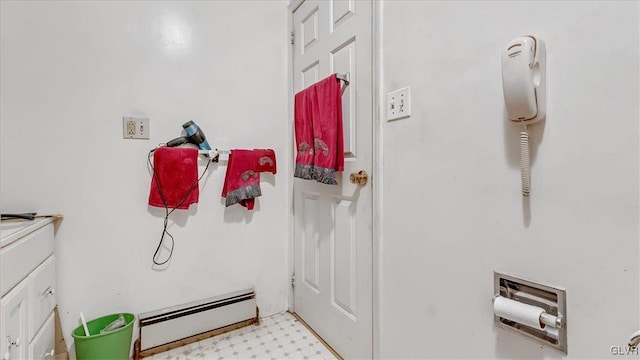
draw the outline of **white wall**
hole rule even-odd
[[[2,2],[1,11],[1,211],[61,212],[66,216],[57,234],[58,297],[64,331],[68,342],[81,310],[89,318],[121,311],[138,313],[255,286],[262,316],[285,311],[287,291],[287,158],[286,30],[287,2],[283,1],[240,2]],[[163,271],[153,270],[151,259],[162,230],[163,210],[147,207],[150,179],[146,163],[148,149],[179,135],[182,123],[193,119],[200,125],[215,148],[274,148],[280,158],[278,175],[262,174],[262,194],[252,214],[237,205],[225,210],[220,195],[226,165],[212,166],[201,185],[200,203],[187,212],[174,213],[170,230],[177,240],[171,265]],[[151,119],[151,140],[122,140],[122,116],[143,116]]]
[[[514,274],[567,288],[569,358],[610,357],[610,346],[625,346],[630,334],[640,328],[638,167],[639,161],[638,2],[390,1],[383,5],[383,93],[411,84],[413,101],[412,118],[383,124],[383,239],[381,245],[380,352],[381,358],[463,358],[561,358],[560,353],[494,327],[492,314],[493,270]],[[501,47],[514,37],[530,33],[538,34],[548,43],[548,110],[546,123],[531,127],[534,145],[530,219],[525,215],[520,194],[518,127],[504,121],[500,55]]]

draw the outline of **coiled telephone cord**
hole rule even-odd
[[[524,128],[524,131],[520,132],[520,151],[521,155],[520,160],[521,177],[522,185],[522,197],[529,197],[531,189],[530,176],[530,159],[529,136],[526,125],[523,124]]]

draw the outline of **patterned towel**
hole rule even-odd
[[[310,87],[295,95],[295,106],[294,121],[297,153],[295,164],[294,177],[305,179],[313,179],[312,174],[314,158],[313,137],[313,130],[311,108],[311,101],[308,99],[312,96]]]
[[[229,156],[224,184],[222,192],[222,196],[226,198],[226,208],[237,203],[245,207],[249,210],[253,210],[256,197],[261,196],[260,181],[260,173],[254,170],[257,162],[254,150],[250,150],[234,149]]]
[[[325,184],[336,185],[335,172],[344,170],[344,153],[342,108],[341,87],[339,79],[333,74],[296,94],[294,103],[295,107],[294,116],[295,133],[297,146],[296,165],[294,173],[294,177],[305,179],[312,179]]]
[[[316,96],[312,98],[313,105],[314,110],[313,125],[314,146],[315,150],[314,163],[314,174],[313,178],[317,181],[326,184],[337,185],[335,178],[335,171],[344,171],[344,153],[342,108],[341,85],[335,74],[334,74],[315,84]]]

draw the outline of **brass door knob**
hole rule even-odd
[[[366,185],[368,180],[368,175],[366,171],[362,170],[357,173],[351,173],[350,176],[350,182],[354,184]]]

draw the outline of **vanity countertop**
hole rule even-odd
[[[4,247],[10,244],[28,234],[35,231],[56,220],[56,217],[47,217],[37,218],[33,220],[10,220],[0,221],[0,248]]]

